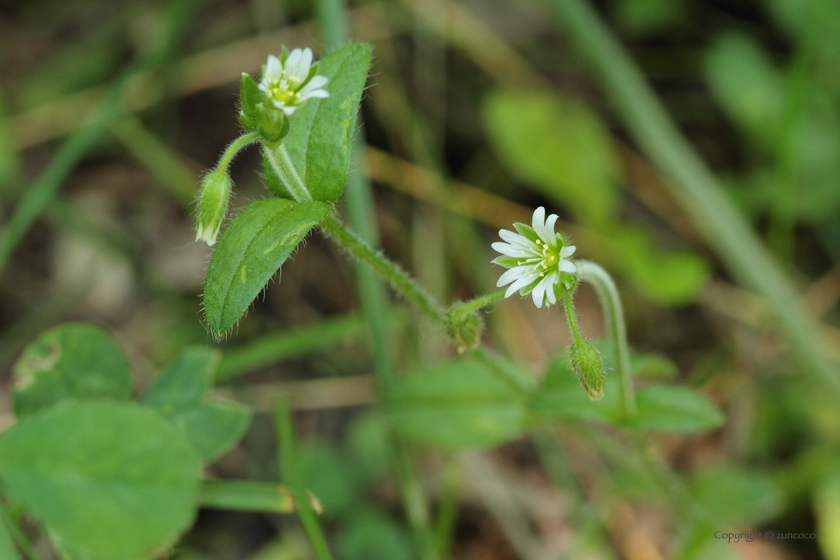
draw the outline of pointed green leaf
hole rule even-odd
[[[225,230],[211,259],[205,281],[204,302],[208,326],[215,335],[222,336],[244,313],[262,289],[310,229],[328,215],[332,208],[330,204],[319,202],[300,203],[282,199],[268,199],[254,202],[243,210]]]
[[[460,360],[442,363],[416,374],[399,383],[387,396],[386,408],[398,433],[407,439],[453,448],[494,446],[512,440],[521,434],[525,426],[525,410],[524,401],[508,384],[501,380],[480,363],[470,360]]]
[[[345,185],[350,157],[350,144],[355,131],[356,118],[362,93],[367,77],[371,54],[369,46],[364,44],[352,44],[336,50],[319,61],[318,74],[327,77],[329,81],[325,88],[329,93],[329,97],[322,99],[309,99],[304,107],[296,112],[290,119],[290,130],[283,143],[299,175],[315,200],[333,202],[340,196]]]
[[[43,522],[58,541],[59,547],[73,556],[93,560],[125,560],[156,555],[173,543],[177,536],[191,524],[197,505],[200,465],[195,453],[172,426],[153,411],[135,404],[109,401],[64,402],[21,421],[0,438],[0,477],[9,496]]]
[[[109,334],[96,326],[78,323],[61,325],[48,331],[27,347],[13,367],[14,385],[14,406],[17,416],[22,417],[53,405],[64,399],[108,398],[118,400],[128,400],[132,389],[130,368],[121,348]]]
[[[176,427],[204,461],[210,462],[232,447],[246,431],[250,423],[250,411],[240,404],[229,402],[214,402],[208,395],[214,374],[219,364],[221,352],[203,347],[192,347],[184,350],[159,378],[143,397],[143,404],[155,408]]]

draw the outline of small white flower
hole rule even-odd
[[[566,289],[572,287],[569,276],[563,277],[563,273],[573,274],[577,272],[575,264],[569,260],[576,250],[576,246],[567,246],[564,237],[554,232],[554,227],[559,216],[552,214],[545,220],[545,208],[539,207],[533,214],[532,227],[519,223],[513,224],[518,233],[507,230],[499,230],[500,237],[507,243],[497,242],[492,244],[493,249],[504,255],[492,261],[509,269],[498,280],[497,287],[510,284],[505,294],[506,299],[518,290],[522,296],[530,293],[536,306],[541,308],[546,297],[549,305],[556,303],[557,299],[554,286],[562,282]]]
[[[275,107],[283,111],[287,115],[291,115],[307,100],[311,98],[326,98],[330,94],[323,88],[328,82],[328,78],[314,74],[317,68],[312,65],[313,54],[310,48],[295,49],[288,53],[284,48],[280,58],[269,54],[263,73],[259,88],[273,103]]]

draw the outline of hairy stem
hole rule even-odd
[[[626,419],[634,417],[637,412],[635,397],[629,359],[629,353],[623,309],[617,289],[611,277],[602,267],[592,262],[579,260],[577,263],[579,280],[590,284],[594,287],[599,299],[608,333],[614,352],[615,367],[619,375],[621,386],[621,399],[623,412]]]
[[[217,167],[226,171],[231,161],[240,150],[248,145],[257,141],[259,137],[259,133],[254,132],[243,135],[233,141],[227,148],[221,157]]]
[[[501,291],[497,292],[473,299],[469,301],[456,304],[451,307],[451,312],[453,313],[460,314],[467,313],[474,310],[479,309],[492,303],[504,297],[505,291]]]
[[[323,230],[355,257],[370,267],[381,277],[387,280],[402,296],[415,305],[425,314],[441,326],[445,326],[445,313],[441,306],[418,285],[414,280],[397,265],[383,256],[333,217],[329,216],[320,223]]]

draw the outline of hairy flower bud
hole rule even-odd
[[[570,347],[570,360],[571,366],[579,382],[584,389],[591,400],[598,400],[603,397],[604,389],[604,370],[600,354],[592,344],[584,340],[580,340]]]
[[[447,312],[446,323],[446,328],[450,339],[460,353],[476,348],[480,342],[481,334],[483,327],[480,316],[474,311],[464,312],[454,309]]]
[[[196,227],[196,241],[201,240],[205,241],[209,246],[213,246],[216,242],[219,231],[226,215],[231,189],[231,181],[226,172],[220,169],[216,169],[207,175],[204,179],[198,201]]]

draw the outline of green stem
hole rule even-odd
[[[458,513],[461,470],[457,455],[450,453],[445,456],[444,461],[442,480],[442,487],[437,516],[436,529],[437,544],[442,558],[448,558]]]
[[[363,310],[371,335],[375,376],[380,392],[387,392],[394,383],[394,366],[390,351],[388,324],[388,304],[381,284],[373,271],[359,262],[356,267],[359,294]],[[413,466],[408,446],[402,443],[392,432],[390,436],[391,459],[406,511],[419,549],[420,557],[424,560],[435,560],[439,558],[430,526],[428,508],[421,484]],[[351,235],[368,249],[379,244],[372,191],[369,183],[361,172],[365,168],[363,134],[359,133],[354,141],[351,166],[345,193],[346,209],[349,222],[359,236]],[[347,22],[345,0],[316,0],[315,5],[325,41],[330,48],[336,48],[350,40]],[[334,223],[342,229],[341,223]]]
[[[450,310],[451,313],[463,314],[481,308],[494,302],[504,297],[505,291],[501,291],[497,292],[473,299],[469,301],[453,305]]]
[[[284,145],[281,143],[277,145],[263,144],[263,152],[272,167],[291,194],[295,201],[300,202],[312,201],[313,198],[294,166],[289,155],[287,150]]]
[[[578,327],[576,319],[571,295],[567,289],[564,293],[564,306],[569,326],[575,340],[575,343],[581,345],[584,343]]]
[[[778,317],[780,328],[789,338],[806,368],[815,372],[840,396],[840,377],[837,366],[828,358],[826,341],[820,324],[804,305],[790,279],[785,275],[752,229],[726,196],[716,178],[679,131],[635,64],[585,0],[549,0],[571,35],[593,63],[614,103],[639,145],[663,174],[680,204],[734,276],[766,297]]]
[[[201,507],[219,509],[242,511],[276,513],[292,513],[295,509],[295,503],[291,492],[285,486],[274,483],[246,480],[210,480],[202,482],[200,497]]]
[[[589,283],[593,286],[598,296],[608,333],[614,352],[615,367],[618,372],[621,385],[621,397],[622,407],[625,419],[633,418],[637,414],[637,409],[629,358],[629,351],[623,310],[618,292],[612,279],[604,269],[593,262],[579,260],[575,262],[578,268],[578,277],[580,281]]]
[[[381,277],[385,279],[404,297],[419,308],[422,312],[440,325],[445,326],[446,315],[441,306],[430,296],[409,276],[397,265],[383,256],[332,216],[329,216],[320,223],[323,230],[355,257],[370,267]]]
[[[239,151],[248,145],[256,142],[259,138],[259,133],[254,132],[243,135],[231,142],[221,157],[217,167],[227,172],[227,168],[232,160]]]
[[[305,474],[302,470],[298,458],[291,409],[288,403],[282,401],[275,407],[275,419],[280,455],[279,459],[284,479],[294,498],[295,510],[308,539],[318,560],[332,560],[332,556],[329,550],[324,533],[317,516],[311,505],[306,487]]]

